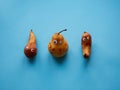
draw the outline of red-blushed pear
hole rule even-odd
[[[36,38],[32,30],[31,29],[28,42],[24,49],[24,51],[25,55],[29,58],[33,58],[37,53],[36,40]]]

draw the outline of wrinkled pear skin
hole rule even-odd
[[[49,52],[55,57],[63,57],[67,52],[69,47],[67,42],[62,35],[62,34],[55,33],[52,37],[52,40],[49,42],[48,47]],[[56,39],[57,43],[55,45],[55,41]]]
[[[89,58],[89,57],[91,53],[92,39],[91,35],[87,32],[84,32],[81,39],[82,51],[83,55],[85,58]]]
[[[29,39],[27,44],[24,49],[24,54],[29,58],[34,58],[32,57],[36,56],[37,52],[36,43],[36,38],[32,30],[31,29]]]

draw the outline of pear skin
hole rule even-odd
[[[62,32],[68,30],[66,29],[59,32],[60,33],[56,33],[52,36],[52,40],[49,42],[48,47],[49,52],[55,57],[63,57],[67,52],[69,47],[67,41],[66,41],[61,33]]]
[[[37,52],[36,42],[36,38],[32,30],[31,29],[28,42],[24,49],[24,54],[29,58],[34,58],[32,57],[36,56]]]
[[[84,57],[87,58],[89,57],[91,53],[92,39],[91,35],[87,32],[84,32],[81,39],[82,51]]]

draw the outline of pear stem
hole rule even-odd
[[[67,31],[67,29],[63,29],[65,30],[60,31],[58,34],[62,33],[63,31]]]

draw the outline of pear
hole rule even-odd
[[[87,32],[84,32],[81,39],[82,51],[84,57],[87,58],[89,57],[91,53],[92,39],[91,35]]]
[[[51,40],[48,45],[48,49],[51,54],[55,57],[60,57],[64,56],[67,52],[69,47],[67,41],[66,41],[61,33],[61,32],[66,31],[68,30],[66,29],[65,29],[61,31],[57,33],[56,33],[53,35]]]
[[[24,49],[24,54],[29,58],[30,58],[34,57],[37,53],[36,42],[36,38],[32,30],[31,29],[28,42]]]

